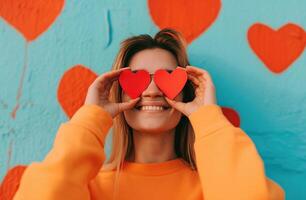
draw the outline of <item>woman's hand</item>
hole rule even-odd
[[[187,71],[188,78],[192,83],[195,89],[195,97],[193,101],[189,102],[186,103],[168,99],[169,98],[165,97],[168,103],[174,108],[181,112],[188,117],[189,115],[203,105],[216,104],[216,99],[215,88],[213,84],[212,80],[208,72],[205,70],[192,66],[187,66],[186,68],[182,68]]]
[[[122,71],[129,68],[130,67],[126,67],[118,70],[107,72],[101,75],[95,79],[93,83],[89,86],[84,104],[94,104],[100,106],[110,114],[113,118],[118,114],[123,111],[128,109],[133,108],[139,99],[139,97],[135,99],[133,99],[127,102],[119,103],[110,102],[109,99],[110,90],[112,85],[115,80],[118,80],[121,71]]]

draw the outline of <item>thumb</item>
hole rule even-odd
[[[129,109],[133,108],[136,104],[140,98],[141,97],[137,97],[137,98],[129,100],[130,101],[126,102],[119,103],[119,112]]]
[[[167,97],[165,97],[166,100],[172,107],[181,112],[184,113],[184,105],[185,103],[180,102],[173,100],[172,100]]]

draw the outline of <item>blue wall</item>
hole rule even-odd
[[[129,36],[145,33],[154,34],[159,29],[150,16],[147,1],[125,1],[89,0],[83,1],[67,0],[60,14],[51,26],[35,40],[29,42],[27,48],[25,38],[4,20],[0,19],[0,173],[0,180],[2,180],[8,169],[14,166],[42,160],[51,147],[59,125],[68,119],[57,99],[58,85],[65,71],[78,64],[86,66],[98,74],[108,71],[118,50],[120,41]],[[306,199],[306,53],[302,53],[284,72],[276,74],[271,72],[255,54],[248,43],[247,34],[248,29],[255,23],[260,22],[277,29],[290,22],[306,29],[306,1],[300,0],[279,0],[275,1],[259,0],[255,1],[237,0],[222,0],[222,7],[216,20],[208,29],[189,44],[188,49],[191,64],[208,70],[213,78],[217,91],[218,104],[233,108],[239,113],[242,127],[254,141],[265,163],[267,176],[279,183],[285,190],[287,199],[292,200]],[[27,66],[24,77],[20,106],[14,118],[10,115],[16,103],[16,98],[24,64]],[[107,139],[106,154],[110,152],[110,134]]]

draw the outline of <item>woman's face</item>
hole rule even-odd
[[[130,127],[135,130],[141,132],[158,134],[163,132],[168,131],[176,127],[179,122],[181,117],[181,113],[170,106],[165,99],[163,94],[156,85],[151,75],[151,82],[147,88],[140,97],[140,99],[134,108],[129,110],[124,111],[124,115],[127,122]],[[177,62],[175,58],[169,51],[158,48],[153,49],[149,49],[143,50],[135,54],[131,59],[129,65],[132,71],[137,70],[143,69],[147,70],[150,74],[154,74],[158,69],[174,70],[177,66]],[[153,105],[155,104],[162,104],[164,108],[157,107],[153,110],[148,107],[143,105]],[[123,92],[122,95],[122,101],[125,102],[130,100],[130,97]],[[183,99],[182,92],[174,99],[177,101],[182,101]]]

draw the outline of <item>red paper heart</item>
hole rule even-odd
[[[180,68],[176,68],[170,75],[166,70],[162,69],[156,71],[154,75],[154,81],[155,83],[164,94],[170,99],[174,99],[181,91],[184,87],[187,80],[187,75],[186,71]]]
[[[97,78],[97,74],[96,74],[92,71],[89,69],[81,65],[77,65],[66,71],[60,81],[57,92],[57,96],[58,100],[64,111],[69,118],[71,118],[76,111],[83,105],[87,94],[87,91],[92,82]]]
[[[302,53],[305,47],[306,43],[306,34],[304,30],[300,26],[293,24],[287,24],[275,31],[268,26],[263,24],[258,23],[251,26],[248,31],[248,40],[251,47],[255,53],[268,68],[271,71],[275,73],[280,73],[287,69]]]
[[[119,82],[124,92],[133,99],[139,97],[142,93],[149,85],[151,80],[150,75],[146,70],[139,70],[135,73],[134,73],[129,69],[128,69],[121,72],[119,78]]]
[[[51,25],[62,10],[64,4],[64,0],[33,0],[29,1],[21,0],[0,0],[0,14],[4,19],[21,33],[22,33],[27,41],[31,41],[35,39]]]
[[[186,39],[187,43],[190,43],[201,34],[208,29],[211,25],[216,19],[219,13],[221,6],[221,0],[192,0],[194,1],[178,0],[175,1],[171,0],[148,0],[148,5],[150,13],[155,24],[161,29],[168,27],[176,29],[181,32]]]

